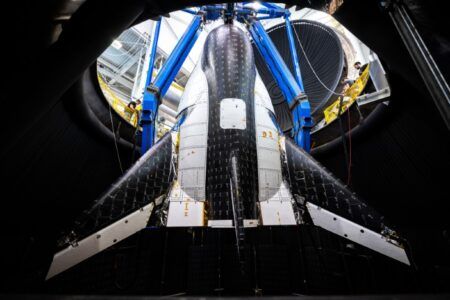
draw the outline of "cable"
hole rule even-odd
[[[111,124],[111,130],[113,134],[114,138],[114,142],[118,161],[121,172],[123,174],[124,172],[122,164],[118,147],[117,139],[116,134],[114,129],[114,125],[111,108],[111,103],[108,103],[109,113]],[[106,84],[106,80],[103,75],[104,74],[98,73],[100,76],[104,81]]]
[[[124,173],[123,166],[122,168],[122,163],[120,157],[119,148],[118,150],[118,145],[116,137],[116,134],[114,130],[114,126],[112,114],[111,107],[111,105],[108,105],[109,109],[109,112],[111,124],[111,129],[114,137],[114,141],[116,152],[117,157],[120,169],[122,174]]]
[[[360,109],[356,98],[355,100],[355,104],[359,115],[360,123],[364,120],[364,117]]]
[[[301,49],[306,61],[314,75],[320,84],[327,90],[335,95],[342,96],[345,94],[337,93],[326,86],[323,82],[319,77],[313,67],[307,56],[302,44],[300,41],[299,37],[295,28],[295,26],[292,26],[294,30],[296,37]]]
[[[350,110],[350,106],[347,110],[348,114],[348,130],[349,148],[349,158],[348,167],[347,182],[347,186],[349,186],[351,181],[351,177],[352,159],[352,150],[351,131],[351,123]],[[357,105],[356,102],[355,105]]]
[[[294,30],[296,37],[301,49],[305,59],[311,70],[318,81],[324,88],[335,95],[341,96],[338,115],[339,116],[339,120],[341,131],[342,141],[344,148],[344,153],[347,166],[347,185],[349,185],[351,181],[351,170],[352,158],[351,147],[352,149],[351,140],[351,129],[350,110],[350,106],[347,110],[348,114],[348,126],[349,144],[347,150],[347,143],[345,137],[345,133],[342,122],[341,117],[342,113],[341,111],[343,103],[343,97],[346,95],[342,93],[337,93],[326,86],[323,82],[319,77],[313,67],[305,51],[297,33],[295,26],[292,26]]]
[[[345,137],[345,130],[344,130],[341,117],[342,115],[343,97],[346,95],[342,93],[337,93],[326,86],[319,77],[313,67],[305,51],[297,33],[295,26],[292,26],[294,30],[296,37],[301,49],[305,59],[311,70],[318,81],[325,89],[332,93],[341,97],[338,112],[340,126],[341,130],[342,142],[343,143],[345,159],[347,167],[347,185],[349,185],[351,180],[351,136],[350,129],[351,131],[350,114],[350,109],[347,109],[348,115],[349,137],[349,149],[347,149],[347,143]]]
[[[114,124],[112,114],[111,107],[111,103],[108,102],[109,113],[111,124],[111,130],[113,134],[114,138],[114,142],[118,161],[121,172],[123,174],[124,172],[122,164],[118,147],[117,138],[114,128]],[[98,73],[102,79],[105,83],[107,86],[106,80],[103,75],[104,74]]]
[[[346,165],[347,172],[348,174],[349,166],[349,157],[347,148],[347,144],[345,136],[345,132],[344,127],[342,121],[342,111],[343,101],[343,97],[340,97],[340,102],[338,110],[338,117],[341,133],[341,140],[343,145],[344,151],[344,158]]]
[[[135,157],[137,145],[137,136],[139,133],[139,123],[138,121],[138,125],[135,130],[133,136],[133,147],[132,151],[131,162],[134,163],[135,161]]]

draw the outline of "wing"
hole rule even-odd
[[[287,165],[287,171],[293,196],[304,200],[303,204],[309,214],[313,223],[318,226],[369,248],[390,257],[409,265],[409,261],[404,248],[395,232],[386,226],[384,218],[372,208],[365,203],[307,153],[296,145],[291,139],[285,139],[285,149]]]
[[[85,211],[75,223],[74,227],[70,234],[64,237],[60,243],[62,250],[55,254],[47,276],[47,280],[99,252],[128,237],[146,226],[154,208],[155,200],[168,192],[175,173],[172,167],[172,137],[169,132],[143,156],[101,197],[95,201],[93,207]]]

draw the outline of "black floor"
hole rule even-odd
[[[113,247],[93,257],[70,270],[57,276],[31,292],[48,294],[145,295],[166,296],[175,295],[230,296],[311,295],[381,294],[449,292],[448,279],[434,272],[425,273],[406,266],[313,226],[302,226],[298,227],[271,227],[246,229],[246,243],[239,260],[236,252],[234,231],[230,229],[196,229],[152,228],[146,229]]]

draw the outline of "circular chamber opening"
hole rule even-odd
[[[388,103],[390,90],[383,67],[377,55],[367,47],[328,13],[308,8],[297,10],[295,6],[290,8],[291,14],[290,18],[294,32],[295,46],[299,60],[304,89],[310,103],[314,124],[312,131],[312,147],[319,147],[339,138],[343,132],[351,131],[381,103]],[[123,32],[97,60],[97,78],[105,99],[113,110],[125,120],[125,125],[139,128],[139,116],[147,87],[150,82],[148,73],[157,21],[147,20]],[[188,79],[201,55],[206,37],[211,30],[220,25],[220,21],[210,21],[205,25],[196,43],[186,59],[167,93],[163,96],[156,118],[157,138],[161,136],[176,124],[178,113],[178,105]],[[162,18],[151,79],[155,78],[193,18],[192,14],[182,11],[174,11],[167,17]],[[256,68],[271,98],[280,128],[288,135],[293,127],[291,113],[282,92],[276,83],[260,53],[254,48]],[[292,73],[294,69],[284,18],[260,20]],[[345,127],[341,124],[345,118]],[[361,63],[355,68],[357,62]]]
[[[97,60],[97,78],[105,99],[113,110],[125,120],[128,126],[138,127],[139,119],[145,95],[146,87],[150,81],[149,74],[149,66],[156,21],[147,20],[123,32]],[[176,122],[178,104],[191,70],[183,66],[163,98],[158,108],[158,114],[156,118],[157,138],[161,137],[166,132],[172,128]],[[188,25],[183,23],[174,25],[172,21],[166,21],[163,17],[156,55],[154,61],[152,79],[154,79],[167,59],[180,36],[180,32]]]
[[[318,22],[309,20],[300,20],[292,20],[292,27],[294,35],[294,41],[297,52],[300,67],[304,89],[311,107],[311,112],[316,122],[323,118],[323,110],[329,102],[333,100],[336,93],[342,92],[343,86],[339,84],[345,76],[344,63],[344,55],[340,41],[333,29]],[[287,102],[275,80],[269,70],[264,59],[260,54],[255,47],[256,63],[260,76],[267,87],[274,106],[278,121],[282,130],[286,132],[292,129],[293,125],[290,111]],[[295,71],[288,36],[286,33],[286,27],[285,22],[266,29],[270,37],[276,46],[278,50],[293,75]]]
[[[337,9],[337,5],[333,9],[329,8],[328,13],[308,8],[294,11],[290,17],[294,35],[294,40],[302,76],[304,88],[309,101],[314,122],[314,126],[312,130],[312,147],[320,147],[338,139],[344,134],[351,131],[370,115],[377,105],[381,103],[388,105],[390,94],[390,88],[386,77],[386,73],[377,55],[335,19],[329,14]],[[288,135],[291,131],[293,126],[291,113],[283,95],[262,57],[255,49],[257,68],[268,90],[274,106],[277,120],[282,130]],[[264,23],[266,30],[292,73],[294,68],[286,27],[285,20],[281,19]]]

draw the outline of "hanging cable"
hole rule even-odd
[[[291,26],[293,27],[296,38],[299,44],[305,59],[311,70],[314,75],[320,84],[327,90],[335,95],[340,96],[344,96],[344,94],[338,93],[337,93],[324,84],[322,80],[321,80],[316,72],[313,67],[307,55],[306,56],[306,51],[305,51],[297,33],[295,26]]]
[[[348,174],[349,166],[349,157],[348,153],[347,144],[345,136],[345,131],[344,126],[342,120],[342,111],[343,101],[343,97],[340,97],[340,101],[338,111],[338,117],[341,133],[341,140],[343,145],[344,151],[344,158],[346,165],[347,174]]]
[[[122,175],[124,172],[122,164],[120,157],[120,155],[118,147],[117,138],[114,128],[113,118],[112,116],[111,105],[108,105],[109,109],[109,112],[111,124],[111,128],[114,138],[114,142],[117,158]]]
[[[342,93],[337,93],[325,85],[316,72],[313,67],[300,40],[294,25],[293,27],[295,35],[305,59],[311,70],[314,75],[320,84],[327,90],[335,95],[340,96],[340,100],[338,112],[342,143],[344,148],[344,153],[347,170],[347,185],[349,185],[351,178],[351,151],[350,118],[350,109],[347,109],[348,114],[349,134],[349,150],[347,147],[347,142],[345,137],[345,133],[344,126],[342,122],[342,117],[343,97],[346,95]]]
[[[138,125],[135,130],[133,134],[133,145],[131,158],[131,162],[133,163],[135,162],[137,145],[137,139],[139,132],[139,122],[138,120]]]
[[[348,168],[347,181],[347,185],[349,186],[351,182],[351,177],[352,159],[352,148],[351,133],[352,127],[351,129],[351,125],[350,106],[347,110],[348,116],[348,131],[349,149]],[[356,102],[355,105],[357,105]]]
[[[111,130],[113,134],[114,138],[114,142],[117,158],[122,175],[124,172],[122,164],[118,147],[116,132],[115,133],[114,125],[111,108],[111,103],[108,103],[109,113],[111,125]],[[106,80],[103,75],[99,73],[100,76],[104,81],[106,84]]]
[[[355,101],[355,104],[359,115],[359,119],[360,123],[364,120],[364,117],[361,111],[358,103],[356,99]]]

